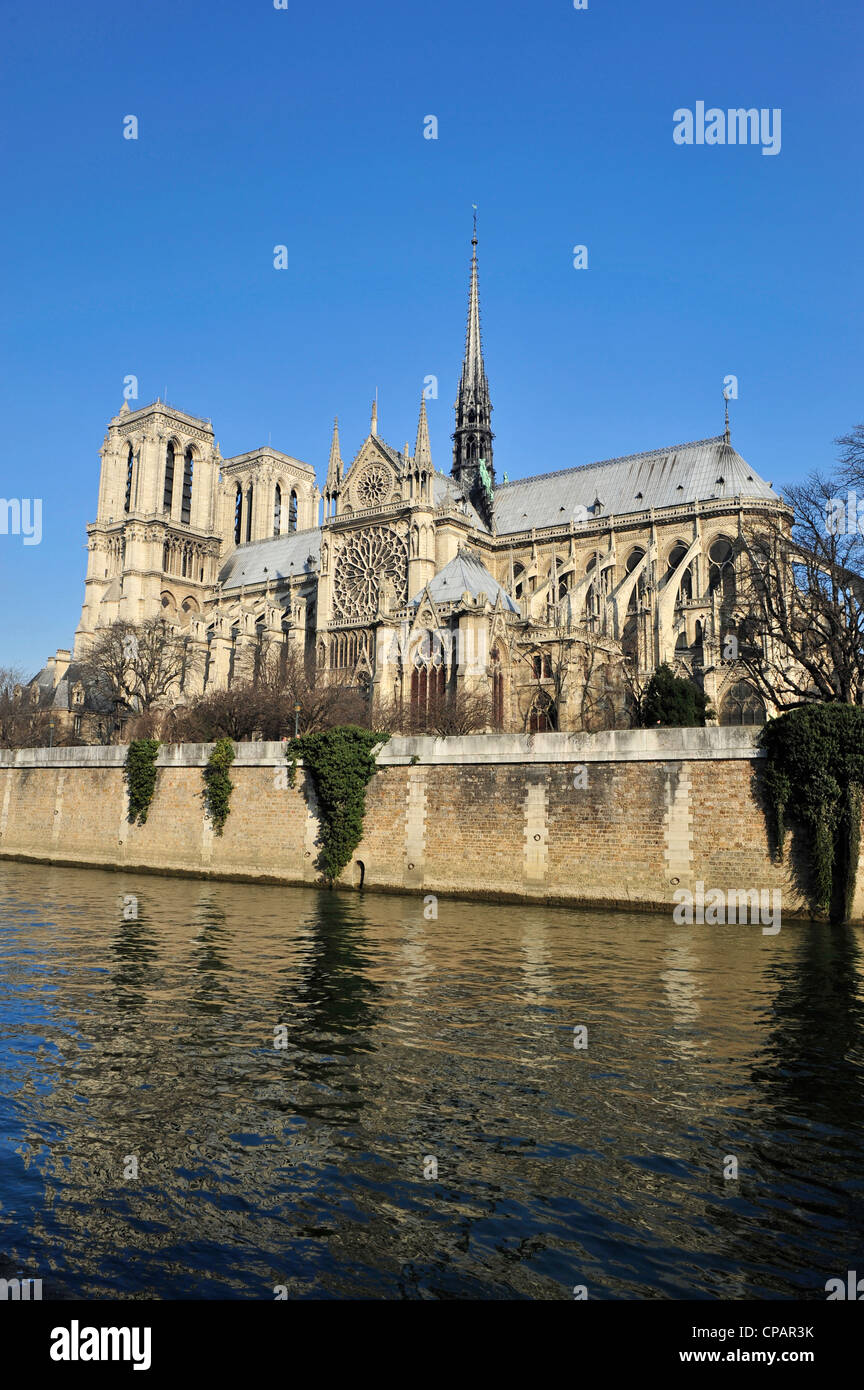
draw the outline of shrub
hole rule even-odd
[[[292,766],[291,781],[294,785],[297,763],[301,758],[312,780],[318,801],[321,820],[321,849],[317,864],[329,886],[333,884],[349,861],[362,837],[366,787],[377,768],[371,751],[389,736],[355,726],[342,726],[319,733],[303,735],[288,744],[286,755]]]
[[[131,741],[128,747],[124,774],[127,785],[129,802],[128,819],[131,824],[138,823],[143,825],[146,821],[155,790],[157,777],[156,760],[160,746],[159,740],[154,739],[140,739]]]
[[[864,767],[864,708],[839,702],[798,707],[766,723],[760,738],[767,755],[765,778],[769,814],[778,856],[782,859],[788,818],[798,821],[808,834],[805,878],[801,885],[812,912],[827,912],[835,923],[848,921],[854,896],[858,861]]]
[[[677,676],[665,662],[653,674],[645,690],[641,710],[641,722],[644,727],[660,726],[675,727],[703,726],[708,712],[708,701],[703,691],[689,679]]]
[[[216,834],[222,835],[230,808],[230,798],[233,785],[229,775],[229,770],[235,758],[235,746],[230,738],[222,738],[217,741],[212,750],[203,774],[205,786],[204,795],[208,811],[211,817]]]

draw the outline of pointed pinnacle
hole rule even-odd
[[[417,465],[431,468],[432,464],[425,399],[425,394],[421,398],[421,403],[414,457]]]
[[[327,485],[341,481],[342,473],[342,464],[338,426],[338,416],[335,416],[327,476]]]

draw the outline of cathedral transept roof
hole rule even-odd
[[[421,592],[411,600],[413,606],[418,605],[427,591],[434,604],[458,602],[466,591],[474,601],[483,592],[493,607],[500,593],[503,607],[510,612],[519,613],[518,607],[479,559],[469,551],[461,548],[456,556],[433,577]]]

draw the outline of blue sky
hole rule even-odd
[[[495,409],[496,472],[513,478],[720,433],[724,376],[737,375],[740,397],[732,403],[733,442],[760,474],[778,485],[834,458],[833,438],[863,419],[861,329],[861,0],[729,0],[593,0],[580,12],[567,0],[439,0],[434,6],[382,0],[274,7],[271,0],[158,0],[122,5],[92,0],[88,5],[3,6],[1,260],[6,328],[1,382],[5,443],[0,495],[43,498],[43,543],[0,535],[1,662],[36,670],[58,646],[70,646],[83,595],[85,524],[95,516],[100,445],[129,373],[139,377],[141,405],[161,394],[190,413],[211,417],[225,457],[268,442],[325,470],[334,413],[348,460],[364,438],[377,386],[381,435],[398,447],[414,435],[424,377],[438,376],[439,398],[428,402],[433,458],[445,470],[464,332],[472,203],[479,205],[484,340]],[[675,145],[672,112],[702,100],[714,106],[782,109],[782,151],[772,158],[756,147]],[[588,270],[574,270],[572,247],[588,246]],[[123,139],[123,117],[138,116],[139,139]],[[273,269],[274,245],[288,246],[288,269]],[[423,139],[425,116],[438,117],[438,140]]]

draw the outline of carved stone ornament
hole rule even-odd
[[[407,549],[403,541],[387,527],[370,527],[352,534],[343,546],[335,563],[333,604],[335,617],[350,621],[371,618],[378,612],[379,583],[382,576],[386,575],[392,583],[394,596],[398,602],[404,602],[407,596]]]
[[[393,485],[392,474],[385,464],[371,463],[362,470],[353,490],[356,507],[363,509],[384,505],[390,497]]]

